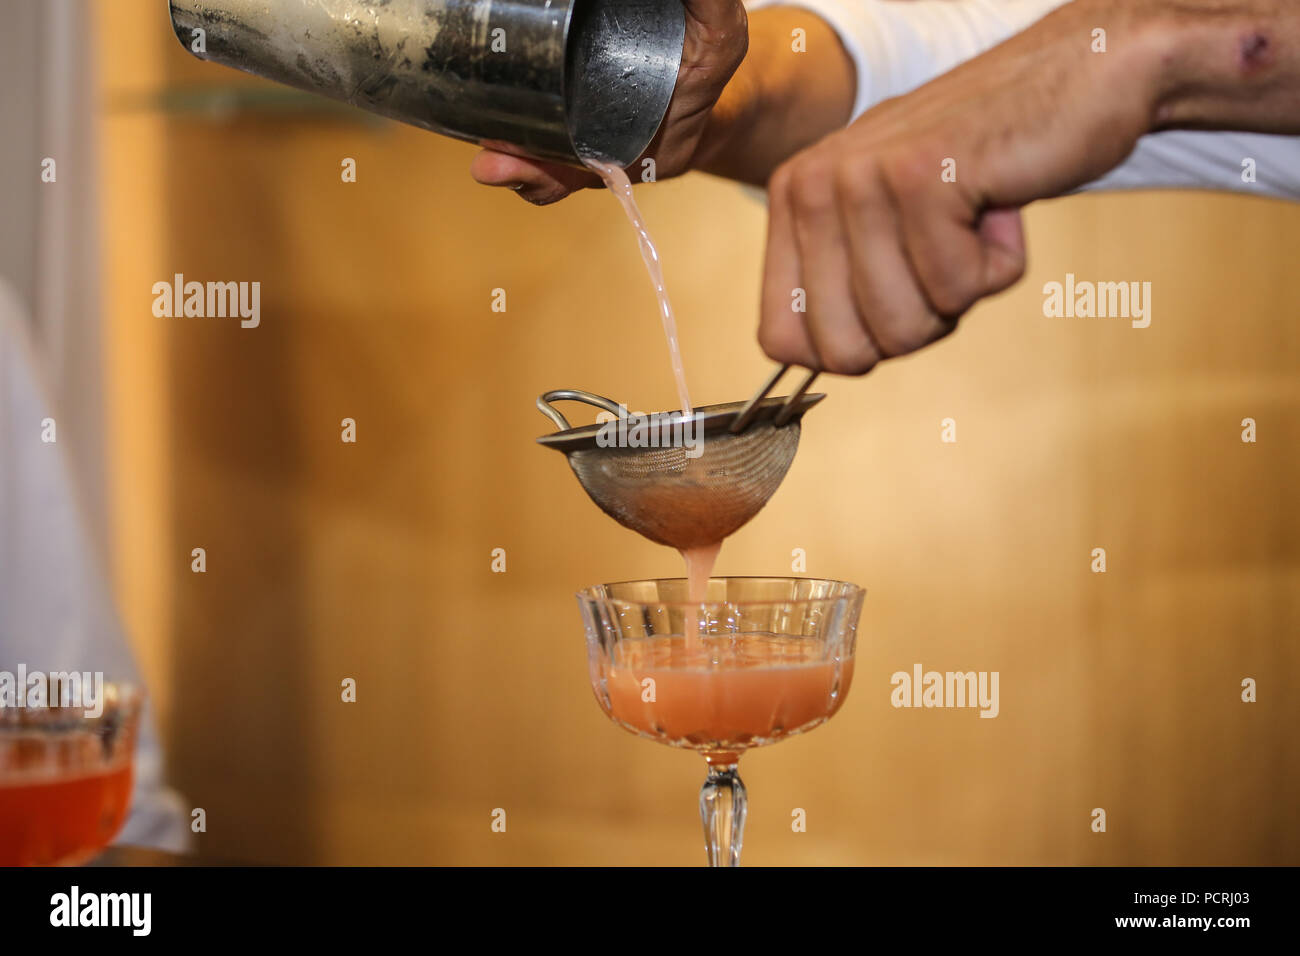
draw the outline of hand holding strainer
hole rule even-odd
[[[537,439],[540,444],[563,452],[585,491],[602,510],[625,526],[658,543],[681,549],[716,544],[748,522],[767,502],[782,481],[797,451],[802,415],[826,396],[806,393],[818,373],[810,371],[796,392],[785,398],[766,398],[789,366],[781,366],[750,401],[704,406],[688,418],[679,411],[629,419],[627,409],[610,399],[580,390],[553,390],[540,396],[536,405],[561,431]],[[562,400],[580,401],[611,412],[616,421],[574,428],[550,403]]]

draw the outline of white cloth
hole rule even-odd
[[[0,276],[0,670],[14,672],[21,663],[30,671],[100,671],[107,680],[140,681],[80,511],[61,445],[42,441],[42,421],[54,416],[39,388],[38,363],[27,334],[29,324],[21,301],[7,281]],[[128,819],[116,842],[179,851],[187,849],[189,839],[187,811],[163,783],[160,750],[147,707],[136,756],[134,790]]]
[[[838,35],[858,71],[853,117],[886,99],[902,95],[1003,41],[1063,4],[1064,0],[749,0],[748,10],[785,5],[811,11],[827,22]],[[1240,191],[1300,200],[1300,137],[1234,132],[1170,131],[1146,135],[1124,163],[1085,189],[1196,188]],[[1255,160],[1255,183],[1242,181],[1243,159]]]

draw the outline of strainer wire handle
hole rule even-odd
[[[788,363],[776,369],[759,390],[739,413],[728,430],[733,434],[739,434],[749,426],[757,412],[760,403],[767,395],[790,367]],[[819,373],[812,369],[797,390],[789,396],[774,419],[773,424],[777,427],[782,427],[790,420],[799,402],[809,389]]]
[[[572,427],[565,417],[549,403],[554,401],[567,400],[578,401],[607,410],[616,416],[620,415],[621,406],[609,398],[581,390],[573,389],[557,389],[545,393],[537,398],[537,407],[545,415],[562,431],[568,430]]]
[[[799,402],[807,392],[819,374],[817,370],[811,370],[795,392],[790,395],[774,419],[774,426],[781,427],[787,423],[794,413]]]

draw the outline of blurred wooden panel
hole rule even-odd
[[[591,698],[573,591],[596,581],[680,573],[678,557],[617,527],[590,505],[560,458],[531,441],[549,427],[531,404],[544,389],[577,385],[650,409],[674,404],[662,335],[632,237],[610,197],[590,192],[541,211],[468,181],[471,148],[411,129],[335,118],[244,115],[223,119],[108,110],[103,121],[118,589],[164,711],[172,774],[192,804],[210,811],[204,850],[218,857],[333,863],[699,863],[698,758],[633,739],[607,722]],[[1298,588],[1296,247],[1300,208],[1250,198],[1171,194],[1071,198],[1030,210],[1031,275],[1014,290],[980,307],[942,344],[855,381],[828,380],[789,479],[768,508],[723,549],[720,573],[788,573],[792,548],[806,549],[809,572],[867,585],[855,686],[841,715],[818,732],[745,758],[752,803],[745,859],[758,863],[1300,863],[1297,662]],[[641,191],[678,308],[692,394],[702,403],[744,397],[768,367],[753,341],[765,210],[733,185],[694,176]],[[105,91],[232,81],[233,74],[189,59],[152,2],[125,0],[104,9],[104,64]],[[1001,714],[891,708],[889,675],[919,662],[931,669],[1000,671]],[[150,285],[178,272],[194,279],[262,282],[262,327],[244,330],[231,320],[154,318]],[[1154,321],[1141,331],[1120,320],[1043,318],[1041,286],[1070,272],[1082,279],[1151,281]],[[1239,441],[1241,418],[1259,421],[1258,444]],[[1108,573],[1089,573],[1092,548],[1107,548]],[[1245,676],[1259,680],[1260,702],[1239,702]],[[207,549],[207,574],[189,572],[191,548]],[[809,833],[790,833],[792,808],[809,812]],[[339,702],[342,678],[358,680],[358,703]],[[1092,808],[1108,810],[1108,833],[1089,832]],[[357,159],[359,182],[340,182],[342,158]],[[357,420],[357,444],[340,442],[342,418]],[[508,810],[507,834],[488,828],[495,807]],[[956,419],[958,442],[940,442],[940,421]],[[507,549],[507,573],[490,572],[495,547]],[[507,290],[507,312],[489,308],[496,288]]]

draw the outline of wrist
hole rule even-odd
[[[702,133],[688,162],[689,169],[721,175],[731,175],[736,157],[744,154],[744,146],[757,119],[764,113],[761,71],[746,68],[746,61],[741,66],[726,84],[710,112]]]
[[[1089,52],[1080,66],[1091,74],[1087,82],[1097,96],[1106,100],[1117,124],[1130,134],[1139,135],[1154,130],[1164,107],[1180,90],[1171,59],[1177,49],[1175,26],[1167,12],[1170,5],[1163,0],[1075,0],[1045,17],[1041,24],[1045,28],[1053,17],[1061,21],[1050,31],[1076,48],[1080,42],[1086,43]]]
[[[1160,0],[1145,5],[1142,28],[1154,95],[1151,110],[1151,129],[1187,128],[1255,130],[1266,132],[1295,132],[1298,122],[1295,91],[1300,84],[1300,62],[1292,51],[1300,33],[1296,10],[1279,11],[1273,4],[1247,0],[1228,7],[1205,0]]]
[[[1203,69],[1198,70],[1193,63],[1199,57],[1192,49],[1204,41],[1204,37],[1197,35],[1204,29],[1202,21],[1188,15],[1186,9],[1163,3],[1144,4],[1136,24],[1137,46],[1149,114],[1149,127],[1152,131],[1182,126],[1190,120],[1195,87],[1205,85],[1211,79]]]
[[[818,15],[801,7],[776,5],[755,10],[749,17],[749,43],[747,55],[719,97],[691,163],[693,168],[757,185],[765,184],[775,167],[795,153],[849,122],[856,88],[854,64],[834,29]]]

